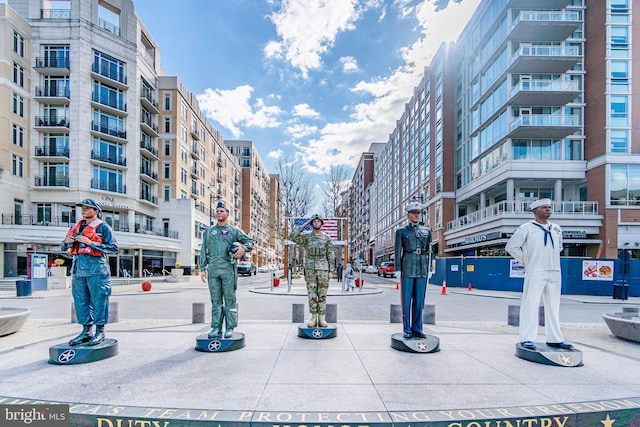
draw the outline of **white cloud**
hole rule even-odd
[[[267,156],[268,157],[273,159],[277,159],[281,158],[284,153],[282,149],[276,149],[278,150],[273,150],[268,153]]]
[[[254,89],[248,85],[243,85],[231,90],[214,89],[208,88],[203,94],[197,95],[197,99],[202,110],[208,118],[218,123],[223,127],[229,130],[235,138],[244,135],[239,126],[267,128],[272,128],[281,125],[277,118],[282,112],[278,106],[266,105],[263,99],[259,98],[252,106],[250,102],[251,95]]]
[[[314,118],[318,118],[320,115],[317,111],[313,110],[308,104],[304,103],[303,104],[299,104],[294,106],[293,108],[293,112],[292,114],[297,117]]]
[[[275,26],[279,39],[269,41],[263,51],[266,57],[284,60],[301,71],[303,77],[307,79],[309,70],[320,69],[322,64],[321,57],[332,47],[339,32],[347,31],[355,29],[353,23],[359,18],[360,12],[356,7],[358,0],[309,0],[305,1],[293,0],[283,0],[281,8],[278,12],[273,13],[270,17]]]
[[[318,127],[305,124],[301,123],[295,123],[286,127],[286,132],[296,139],[300,139],[313,134],[318,131]]]
[[[348,56],[340,58],[340,62],[342,63],[343,67],[343,72],[347,73],[350,72],[355,72],[359,71],[359,68],[357,62],[355,58],[351,56]]]

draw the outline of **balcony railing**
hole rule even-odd
[[[127,193],[126,192],[126,185],[114,183],[115,182],[101,180],[91,179],[91,188],[112,192],[123,194]]]
[[[558,11],[521,11],[519,15],[514,20],[512,26],[515,26],[518,22],[522,21],[531,22],[529,21],[538,22],[579,22],[580,20],[578,12]]]
[[[156,133],[158,132],[158,126],[151,121],[150,119],[146,119],[142,117],[141,116],[140,122],[141,124],[145,124],[146,125],[150,128]]]
[[[447,230],[454,230],[475,224],[482,221],[493,219],[501,216],[515,214],[522,214],[531,215],[529,207],[530,202],[524,201],[515,201],[513,202],[503,201],[451,221],[447,225]],[[566,202],[552,203],[554,216],[558,215],[567,214],[574,216],[598,215],[598,202],[589,201],[579,202],[572,202]]]
[[[70,97],[70,92],[69,87],[64,87],[52,86],[48,87],[44,86],[37,86],[35,89],[35,97],[61,97],[69,99]]]
[[[62,147],[38,146],[36,146],[34,152],[34,156],[47,157],[64,157],[69,158],[69,147],[64,146]]]
[[[514,93],[519,91],[528,92],[540,91],[543,92],[553,91],[564,92],[574,92],[579,90],[577,81],[557,80],[521,80],[513,89]]]
[[[520,126],[537,127],[573,127],[579,125],[579,115],[558,115],[528,114],[527,114],[514,118],[511,123],[510,129],[513,130]]]
[[[111,96],[105,94],[101,94],[94,92],[92,98],[93,101],[106,106],[125,112],[127,111],[127,104],[121,100],[115,99]]]
[[[71,18],[71,11],[68,9],[41,9],[41,19],[59,19],[63,20]]]
[[[118,68],[114,69],[110,67],[110,64],[106,63],[101,63],[101,64],[94,62],[92,70],[95,73],[108,78],[112,80],[116,81],[125,85],[127,84],[127,77],[124,73],[124,71]]]
[[[92,150],[91,153],[91,157],[92,159],[116,165],[122,166],[126,166],[126,158],[122,156],[115,156],[109,153]]]
[[[36,116],[35,119],[35,126],[46,127],[64,127],[69,128],[69,119],[66,117],[56,117],[40,116]]]
[[[92,130],[98,132],[105,134],[123,139],[126,139],[126,130],[122,129],[123,128],[112,127],[100,124],[101,123],[92,122]]]
[[[54,56],[36,57],[36,63],[35,68],[63,68],[70,69],[69,61],[69,57],[59,56],[58,55]]]
[[[145,200],[157,205],[158,203],[158,198],[159,197],[146,194],[146,195],[141,192],[140,197],[140,199]]]
[[[140,169],[140,173],[148,176],[155,180],[159,179],[158,178],[158,176],[157,172],[152,171],[150,168],[142,167]]]
[[[104,18],[99,18],[98,21],[98,26],[114,34],[115,35],[120,36],[120,28],[114,24],[103,19]]]
[[[52,176],[46,175],[44,176],[34,176],[34,185],[37,187],[69,187],[69,176],[58,176],[54,175]]]
[[[142,86],[141,93],[141,98],[145,99],[152,105],[157,109],[158,107],[158,102],[153,95],[153,91],[146,87],[147,86]]]
[[[576,57],[580,56],[580,52],[577,46],[522,46],[514,55],[514,59],[520,56],[527,57],[545,57],[572,56]]]
[[[140,147],[148,151],[157,157],[158,155],[158,151],[151,143],[143,141],[140,141]]]

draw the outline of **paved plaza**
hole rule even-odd
[[[49,347],[69,340],[79,332],[79,325],[70,322],[72,300],[69,289],[35,291],[31,297],[15,297],[15,290],[0,290],[1,307],[30,307],[31,315],[20,332],[0,338],[0,403],[70,402],[72,425],[133,426],[250,425],[369,425],[373,424],[483,427],[498,426],[617,426],[640,424],[640,344],[621,340],[612,335],[603,321],[562,318],[565,337],[583,352],[584,366],[563,368],[532,363],[513,356],[518,329],[507,324],[506,304],[518,304],[518,294],[450,289],[447,297],[430,285],[426,303],[435,304],[438,316],[435,325],[426,325],[427,332],[440,338],[440,352],[427,354],[405,353],[390,348],[390,336],[402,330],[400,324],[390,323],[389,307],[398,292],[391,281],[368,276],[365,288],[346,294],[334,280],[327,301],[338,306],[337,337],[319,340],[298,338],[298,324],[291,321],[292,305],[307,302],[302,281],[272,289],[265,275],[239,281],[239,331],[246,335],[246,347],[232,352],[210,353],[195,351],[195,337],[208,331],[208,323],[192,323],[193,303],[204,302],[208,313],[208,289],[195,277],[179,283],[156,282],[150,292],[142,292],[139,284],[114,286],[112,301],[118,304],[118,322],[107,325],[107,337],[118,340],[119,355],[93,363],[63,366],[48,364]],[[623,306],[639,306],[640,298],[622,302],[606,297],[565,297],[562,302],[576,306],[574,317],[597,306],[613,313]]]

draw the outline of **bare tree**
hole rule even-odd
[[[329,170],[325,175],[325,181],[320,185],[324,198],[324,207],[326,216],[339,216],[341,202],[345,192],[349,186],[350,169],[344,165],[332,165]]]
[[[300,217],[307,213],[308,209],[313,205],[313,186],[309,174],[301,167],[301,163],[285,157],[279,159],[276,168],[281,180],[282,202],[283,209],[289,216]]]

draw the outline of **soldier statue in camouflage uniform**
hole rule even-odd
[[[320,230],[325,221],[317,214],[300,227],[293,230],[289,236],[290,240],[303,247],[305,251],[304,268],[305,279],[307,283],[307,289],[309,301],[309,307],[311,314],[311,320],[308,324],[309,327],[327,327],[328,325],[325,320],[326,306],[326,297],[334,265],[333,245],[330,236]],[[303,230],[311,223],[313,229],[312,232],[303,234]]]
[[[204,232],[200,256],[201,280],[208,284],[212,304],[211,313],[211,329],[208,334],[208,338],[219,338],[222,333],[222,323],[224,318],[226,325],[224,338],[232,337],[234,329],[237,325],[237,310],[236,299],[237,277],[237,260],[253,249],[254,242],[247,234],[238,227],[228,224],[229,209],[223,202],[219,202],[215,212],[217,223],[209,228]]]

